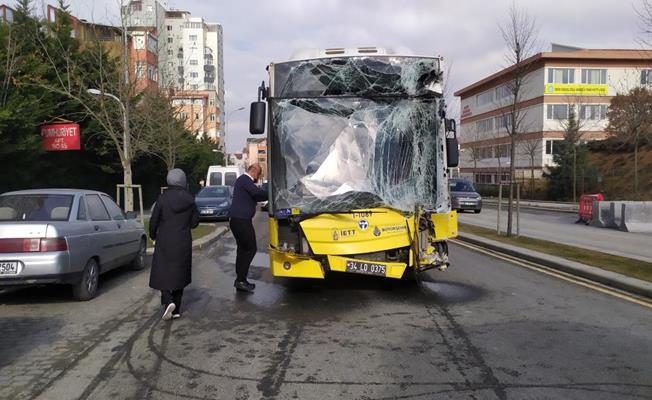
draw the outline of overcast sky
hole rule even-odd
[[[224,30],[224,45],[226,113],[243,106],[247,109],[231,114],[227,128],[227,147],[230,152],[242,149],[248,130],[248,104],[255,100],[257,87],[266,76],[265,68],[270,61],[283,61],[296,49],[307,48],[378,46],[409,50],[421,55],[442,55],[452,67],[448,84],[455,91],[501,69],[505,50],[498,28],[503,21],[511,0],[239,0],[168,0],[168,7],[186,10],[211,22],[221,23]],[[541,51],[549,51],[551,42],[590,48],[640,48],[635,39],[641,35],[635,10],[642,0],[517,0],[515,4],[536,18]],[[118,23],[118,0],[69,0],[75,15],[97,22]]]

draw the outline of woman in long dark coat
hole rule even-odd
[[[156,241],[150,277],[150,287],[161,291],[161,302],[165,309],[162,319],[167,320],[180,317],[181,302],[184,288],[191,283],[192,244],[191,229],[199,225],[199,217],[195,204],[194,197],[186,190],[186,175],[181,169],[172,169],[167,176],[168,188],[161,194],[157,200],[150,219],[149,232],[151,239]]]

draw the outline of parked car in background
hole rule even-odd
[[[89,300],[96,296],[100,274],[126,264],[137,270],[144,268],[147,244],[147,239],[143,225],[135,219],[137,214],[131,213],[127,216],[107,194],[93,191],[70,189],[45,189],[10,192],[0,195],[0,286],[26,286],[46,284],[65,284],[72,285],[74,297],[80,300]]]
[[[464,179],[455,178],[453,179],[449,179],[449,184],[451,200],[451,207],[459,212],[467,210],[471,210],[476,213],[480,213],[482,208],[482,199],[480,195],[474,187],[472,182]]]
[[[201,220],[212,219],[228,219],[228,212],[231,205],[233,186],[208,186],[201,189],[199,193],[196,195],[195,202]]]

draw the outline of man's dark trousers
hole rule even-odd
[[[236,267],[237,282],[243,282],[247,281],[248,271],[251,263],[257,251],[256,237],[254,227],[251,219],[231,218],[230,221],[230,227],[237,244]]]

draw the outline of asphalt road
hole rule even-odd
[[[182,319],[170,322],[159,321],[161,310],[157,293],[147,288],[148,271],[138,273],[121,271],[104,278],[99,298],[87,303],[73,302],[63,288],[33,289],[0,294],[0,398],[13,399],[411,399],[652,399],[652,309],[479,254],[456,245],[451,246],[453,266],[446,273],[430,272],[424,285],[349,275],[333,276],[324,281],[282,281],[271,278],[265,253],[256,257],[251,273],[258,286],[253,296],[233,292],[235,243],[227,236],[207,251],[196,253],[193,282],[186,292]],[[266,221],[261,214],[256,218],[260,247],[267,241]]]
[[[614,229],[600,228],[575,223],[577,215],[561,212],[529,210],[521,210],[520,219],[520,235],[551,241],[608,253],[652,262],[652,234],[622,232]],[[497,221],[497,207],[484,207],[481,214],[459,213],[459,222],[489,228],[495,230]],[[501,228],[504,233],[507,225],[507,213],[506,209],[501,212]],[[514,232],[516,229],[516,217],[514,217]]]

